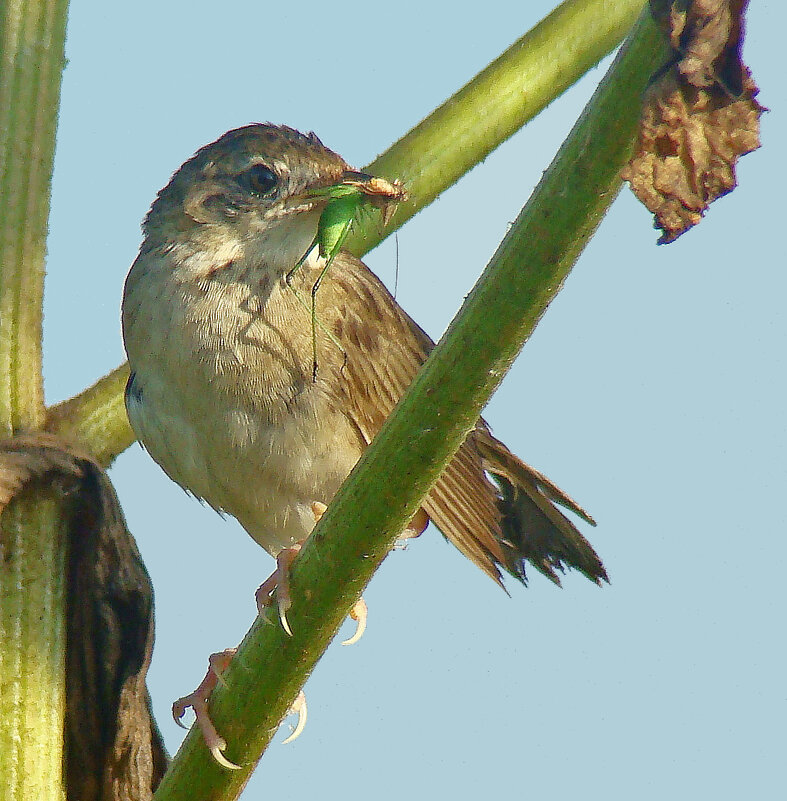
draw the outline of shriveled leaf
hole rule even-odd
[[[658,243],[669,243],[700,221],[711,202],[732,190],[736,186],[735,165],[739,157],[759,147],[759,118],[764,109],[755,99],[758,90],[741,58],[743,35],[743,16],[748,0],[651,0],[651,9],[667,33],[674,52],[674,60],[652,83],[645,96],[637,149],[622,175],[637,196],[655,216],[655,225],[663,231]]]
[[[144,801],[150,799],[166,768],[167,759],[161,738],[150,711],[150,702],[145,680],[153,645],[153,598],[151,584],[133,539],[126,526],[115,492],[105,472],[92,458],[49,434],[37,433],[0,441],[0,512],[16,494],[35,485],[54,486],[62,493],[69,535],[68,550],[66,671],[65,774],[68,801]]]

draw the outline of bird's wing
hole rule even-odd
[[[346,353],[342,400],[350,417],[366,441],[370,442],[412,381],[434,345],[431,339],[401,308],[377,277],[359,260],[343,252],[332,265],[330,275],[320,288],[318,304],[325,312],[318,312],[325,323],[329,314],[331,330]],[[424,503],[424,509],[444,535],[470,559],[500,584],[501,576],[498,566],[507,564],[501,540],[501,513],[498,508],[498,490],[485,475],[484,460],[471,433],[431,490]],[[480,419],[476,428],[486,433],[486,425]],[[369,326],[368,319],[377,321],[374,328]]]

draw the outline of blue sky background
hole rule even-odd
[[[785,542],[785,297],[784,194],[787,132],[782,34],[787,26],[785,6],[776,1],[752,3],[745,54],[762,89],[764,148],[739,162],[739,189],[713,206],[704,222],[674,245],[657,248],[649,214],[624,191],[485,413],[497,436],[577,498],[600,522],[590,534],[613,579],[603,590],[571,574],[560,591],[536,574],[527,590],[510,582],[510,599],[432,530],[388,559],[368,589],[369,629],[359,646],[330,648],[306,687],[311,718],[299,741],[282,748],[282,727],[244,797],[358,799],[523,797],[631,799],[776,797],[783,786]],[[227,3],[140,0],[132,5],[72,0],[54,183],[45,321],[47,398],[53,403],[81,390],[124,359],[118,321],[122,282],[140,243],[139,224],[157,190],[193,151],[238,124],[267,120],[313,131],[355,166],[368,163],[552,9],[550,3],[485,2],[482,8],[447,14],[441,3]],[[150,679],[156,715],[173,753],[183,734],[169,719],[169,704],[201,680],[209,653],[238,643],[254,618],[254,592],[273,562],[240,528],[185,496],[136,445],[110,471],[156,588],[157,639]],[[397,298],[433,336],[439,338],[603,74],[603,64],[400,231]],[[392,240],[369,255],[367,262],[393,287],[397,260]]]

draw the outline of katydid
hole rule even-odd
[[[382,208],[384,225],[390,218],[393,204],[406,199],[406,192],[398,182],[391,183],[384,179],[370,177],[360,174],[353,174],[353,179],[328,187],[316,189],[308,194],[312,197],[329,197],[328,202],[319,218],[317,234],[307,250],[285,278],[289,287],[293,277],[315,246],[319,247],[319,255],[326,261],[311,290],[311,319],[313,356],[312,377],[315,382],[318,368],[317,355],[317,326],[321,329],[332,342],[343,351],[340,343],[319,322],[316,312],[316,295],[323,278],[341,249],[356,218],[366,204]]]

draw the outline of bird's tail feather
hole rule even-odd
[[[592,525],[596,523],[586,511],[542,474],[523,462],[487,431],[481,436],[477,436],[476,443],[483,459],[485,469],[499,487],[499,507],[501,514],[501,540],[506,560],[503,566],[514,576],[526,583],[525,561],[529,561],[534,567],[555,583],[561,585],[558,572],[563,573],[566,567],[577,569],[592,581],[598,584],[609,579],[600,559],[590,544],[571,521],[555,504],[562,506]]]

